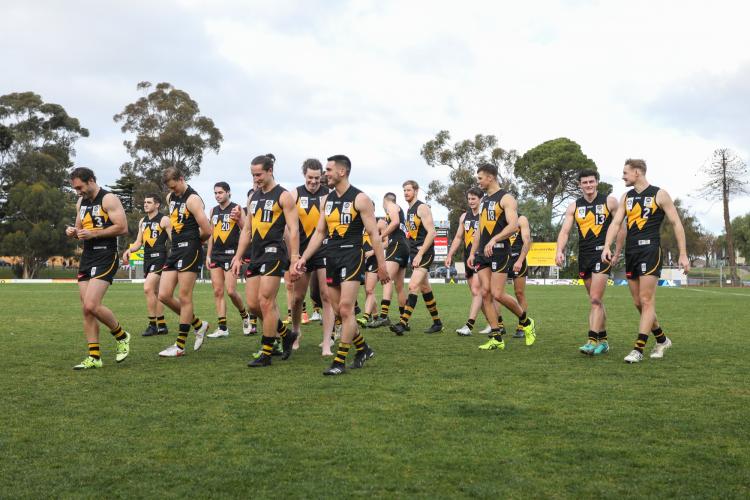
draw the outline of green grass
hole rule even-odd
[[[592,359],[576,352],[585,337],[588,306],[582,287],[530,287],[527,294],[540,337],[530,349],[510,338],[506,352],[481,352],[476,349],[483,337],[459,338],[452,331],[464,322],[469,298],[463,285],[438,285],[434,291],[448,331],[435,337],[421,334],[429,318],[420,298],[411,333],[399,339],[385,329],[364,331],[377,356],[363,369],[334,379],[320,375],[329,362],[319,356],[320,332],[318,327],[304,327],[303,347],[289,360],[258,371],[244,367],[259,339],[242,337],[238,315],[230,314],[231,337],[207,342],[202,351],[179,359],[159,359],[157,353],[175,337],[141,338],[145,314],[140,285],[115,284],[105,299],[133,334],[131,357],[116,366],[113,342],[103,334],[104,370],[76,373],[70,368],[85,356],[76,285],[0,285],[1,330],[0,497],[342,497],[351,496],[396,497],[748,497],[750,480],[747,310],[750,296],[746,290],[658,289],[657,307],[665,329],[675,344],[662,360],[627,366],[622,360],[632,347],[637,321],[626,287],[608,289],[609,333],[613,348],[607,357]],[[214,319],[211,288],[201,284],[196,291],[199,316]],[[174,332],[174,316],[167,317]]]

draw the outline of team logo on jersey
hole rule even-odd
[[[100,216],[101,214],[101,206],[99,205],[94,205],[92,208],[92,215],[95,216]]]
[[[327,201],[325,207],[325,213],[326,215],[330,215],[332,211],[333,206],[333,202],[331,201]]]
[[[652,208],[653,204],[653,197],[645,197],[644,200],[644,204],[643,202],[644,207],[647,207]]]
[[[352,202],[343,202],[342,209],[342,213],[349,214],[351,213],[352,206]]]
[[[626,204],[627,210],[632,210],[633,208],[634,198],[627,198],[626,200]]]
[[[212,225],[216,225],[218,222],[218,215],[214,215],[212,218]]]
[[[464,229],[465,231],[469,231],[471,229],[471,225],[472,225],[471,221],[465,221],[464,224]]]
[[[255,213],[257,206],[257,200],[255,200],[251,202],[249,211],[251,214]]]
[[[80,210],[79,215],[81,219],[83,219],[86,213],[86,211],[88,207],[82,205],[80,208]]]
[[[586,215],[586,207],[584,206],[580,207],[578,207],[578,216],[580,219],[584,219]]]
[[[274,201],[275,200],[265,200],[264,209],[265,210],[271,210],[273,209]]]
[[[596,205],[595,208],[595,213],[598,214],[603,214],[604,212],[604,205]]]
[[[488,204],[488,211],[493,211],[495,210],[496,202],[494,201],[490,201]]]
[[[300,197],[299,200],[300,208],[307,210],[309,206],[309,201],[308,197]]]

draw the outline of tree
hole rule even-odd
[[[700,256],[705,256],[705,247],[702,240],[704,231],[696,216],[683,206],[682,201],[678,198],[674,198],[674,204],[683,226],[685,234],[687,254],[691,261]],[[664,251],[664,257],[666,265],[674,265],[670,260],[670,255],[672,260],[676,259],[679,254],[679,250],[673,226],[667,223],[662,225],[660,234],[661,242],[661,246]]]
[[[712,200],[722,200],[723,208],[727,254],[730,270],[730,274],[733,284],[739,284],[739,277],[737,272],[735,247],[729,210],[729,201],[732,196],[748,193],[747,167],[745,162],[732,150],[725,148],[715,149],[709,163],[703,166],[702,171],[707,180],[699,190],[699,196]]]
[[[72,254],[73,246],[72,242],[65,234],[65,226],[75,224],[75,208],[70,194],[43,182],[37,182],[31,185],[21,182],[12,187],[8,193],[6,209],[8,215],[3,221],[0,233],[0,254],[22,256],[22,278],[35,278],[40,267],[51,257],[60,255],[67,256]]]
[[[0,253],[17,256],[22,260],[23,277],[34,277],[38,269],[49,257],[58,255],[66,256],[71,254],[73,247],[64,235],[64,225],[73,223],[74,207],[74,198],[71,191],[66,188],[68,170],[72,165],[71,158],[75,155],[74,144],[80,137],[88,137],[89,133],[76,118],[69,116],[64,108],[57,104],[45,103],[40,96],[31,91],[0,96],[0,218]]]
[[[121,132],[134,134],[134,138],[122,142],[132,160],[121,165],[121,172],[126,175],[133,175],[150,185],[147,190],[158,190],[161,185],[161,173],[166,167],[173,166],[178,167],[187,178],[199,173],[204,154],[208,150],[218,153],[223,138],[221,133],[210,118],[201,115],[197,102],[192,99],[188,93],[165,82],[156,85],[153,91],[133,103],[127,105],[124,110],[113,117],[115,122],[122,123]],[[148,91],[153,85],[149,82],[142,82],[137,85],[137,90]]]
[[[529,150],[516,161],[514,172],[517,177],[523,181],[525,190],[528,194],[541,200],[556,213],[558,208],[567,200],[579,196],[578,172],[584,169],[597,169],[596,164],[583,153],[580,146],[575,142],[566,138],[560,138],[547,141]]]
[[[735,247],[739,253],[746,261],[750,261],[750,213],[737,217],[732,220],[731,225],[734,238]]]
[[[466,210],[466,191],[471,187],[476,185],[476,166],[480,163],[490,163],[498,167],[501,187],[518,194],[512,174],[512,166],[517,154],[512,150],[508,151],[498,146],[498,139],[493,135],[484,135],[478,134],[474,138],[450,144],[451,139],[448,131],[444,130],[437,133],[434,139],[428,141],[422,147],[420,153],[430,167],[448,167],[450,171],[448,185],[437,178],[429,183],[427,196],[429,200],[434,200],[448,209],[451,232],[455,232],[460,215]]]

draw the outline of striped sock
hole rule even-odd
[[[101,358],[100,345],[98,342],[94,343],[89,342],[91,343],[88,343],[88,348],[89,356],[97,360]]]

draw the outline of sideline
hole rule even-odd
[[[709,290],[698,288],[694,288],[688,287],[683,289],[687,290],[697,292],[709,293],[732,296],[750,298],[750,293],[746,294],[740,293],[734,293],[722,291],[714,290]]]

